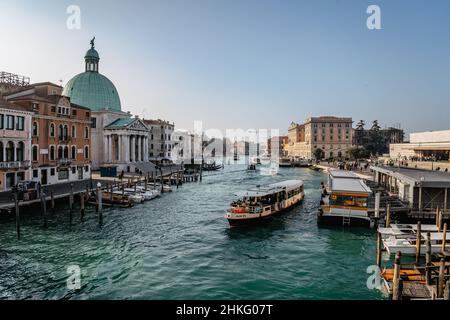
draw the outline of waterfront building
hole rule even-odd
[[[283,157],[287,155],[286,149],[286,145],[287,147],[289,141],[289,137],[287,136],[281,136],[277,137],[273,137],[267,140],[267,151],[269,156],[271,156],[274,150],[273,149],[277,148],[277,150],[276,151],[279,157]]]
[[[21,107],[13,105],[7,102],[0,96],[0,192],[11,190],[12,187],[21,181],[30,180],[31,154],[31,133],[32,113]]]
[[[289,129],[287,151],[289,156],[310,160],[315,158],[316,149],[321,149],[324,155],[324,159],[335,159],[346,158],[348,155],[348,150],[352,148],[353,144],[352,131],[352,118],[343,118],[331,116],[325,116],[321,117],[312,117],[307,119],[304,124],[300,124],[292,123]]]
[[[159,120],[144,120],[145,125],[149,128],[148,138],[148,156],[150,161],[159,162],[166,160],[172,159],[172,153],[175,143],[174,138],[175,124],[170,122],[158,119]]]
[[[410,142],[408,143],[390,144],[390,158],[397,160],[407,160],[430,161],[442,161],[446,162],[450,161],[450,130],[446,130],[442,131],[436,131],[413,133],[410,134]]]
[[[85,55],[85,72],[74,76],[65,86],[61,95],[69,98],[72,103],[91,109],[92,166],[94,171],[105,165],[116,165],[118,170],[131,171],[141,170],[145,172],[148,161],[147,149],[148,143],[148,129],[142,121],[132,117],[130,113],[123,112],[119,94],[113,82],[99,72],[100,55],[95,48],[94,38],[91,42],[91,47]]]
[[[71,103],[68,98],[61,96],[62,87],[51,82],[33,84],[11,92],[5,96],[8,102],[16,107],[26,110],[32,114],[31,127],[31,140],[30,157],[32,170],[31,180],[39,182],[43,185],[89,179],[91,167],[91,136],[90,132],[91,118],[90,109]]]

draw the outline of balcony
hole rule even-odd
[[[0,162],[0,169],[29,169],[31,165],[31,161],[29,160],[25,160],[27,161],[20,161],[4,162]]]
[[[57,162],[58,166],[70,166],[72,163],[72,159],[64,158],[62,159],[58,159]]]

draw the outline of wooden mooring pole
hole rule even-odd
[[[421,238],[422,240],[421,231],[421,221],[418,221],[417,226],[416,243],[416,259],[415,261],[416,265],[419,265],[420,261],[421,249]]]
[[[69,204],[69,208],[71,212],[73,211],[74,195],[73,187],[73,183],[71,183],[70,186]]]
[[[393,293],[392,299],[395,300],[401,300],[401,293],[402,289],[401,287],[402,285],[400,277],[401,263],[401,253],[400,251],[396,254],[394,266],[393,285]]]
[[[377,258],[376,260],[377,266],[381,268],[382,252],[382,240],[381,233],[379,232],[377,232]]]
[[[442,298],[444,297],[445,281],[445,260],[443,257],[440,262],[439,275],[437,285],[437,294],[438,298]]]
[[[46,200],[44,192],[41,193],[41,199],[42,213],[43,219],[44,227],[46,230],[48,226],[47,219],[47,215]]]
[[[55,212],[55,203],[54,192],[55,191],[51,190],[51,207],[52,213],[54,216]]]
[[[431,236],[430,232],[427,232],[426,239],[426,281],[427,285],[430,285],[431,283],[431,269],[430,271],[431,263]]]
[[[80,218],[81,222],[83,222],[85,213],[85,200],[84,195],[85,194],[81,193],[80,198]]]
[[[442,245],[441,250],[442,254],[444,254],[446,250],[446,246],[447,236],[446,238],[447,230],[447,223],[445,223],[443,227],[443,232]]]
[[[99,224],[102,224],[103,220],[102,200],[102,191],[100,187],[97,187],[97,208],[98,214]]]
[[[15,209],[16,223],[16,227],[17,239],[20,240],[21,238],[20,221],[20,215],[18,199],[18,195],[15,191],[14,195]]]
[[[391,224],[391,213],[390,204],[387,204],[386,211],[386,228],[389,228]]]

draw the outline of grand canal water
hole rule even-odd
[[[278,177],[266,177],[245,173],[245,166],[231,165],[220,173],[205,177],[203,183],[185,185],[179,190],[151,202],[128,209],[105,209],[103,227],[98,225],[94,211],[88,211],[86,221],[82,224],[76,218],[70,227],[67,211],[62,210],[50,219],[48,229],[44,231],[39,214],[29,215],[22,220],[23,240],[16,241],[14,218],[3,218],[0,224],[0,298],[7,299],[306,299],[383,299],[379,291],[367,289],[367,267],[373,264],[375,248],[375,234],[369,230],[324,229],[317,226],[316,215],[319,199],[319,186],[325,175],[306,169],[282,169]],[[286,179],[303,179],[306,186],[306,199],[303,205],[257,228],[230,229],[223,216],[228,205],[234,198],[233,193],[257,185]],[[66,286],[67,267],[71,265],[79,265],[82,271],[82,288],[78,291],[69,291]]]

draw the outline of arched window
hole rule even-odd
[[[38,146],[33,146],[32,149],[32,160],[34,161],[38,161]]]
[[[69,148],[66,146],[64,149],[64,159],[68,159],[69,157]]]
[[[72,146],[71,151],[71,157],[74,161],[76,158],[76,146]]]
[[[71,133],[72,138],[76,138],[76,128],[74,124],[72,127],[72,135]]]
[[[64,147],[60,146],[58,148],[58,159],[62,159],[63,157],[63,148]]]
[[[85,159],[89,159],[89,148],[90,147],[86,146],[85,145],[84,152]]]
[[[59,140],[63,140],[63,125],[59,125],[58,132],[58,134]]]
[[[66,124],[63,129],[63,135],[64,141],[67,141],[68,137],[68,127]]]
[[[85,127],[85,139],[89,139],[89,128],[87,127]]]
[[[13,162],[14,160],[14,143],[12,142],[8,142],[6,148],[6,162]]]
[[[33,136],[38,136],[38,124],[37,122],[33,122],[32,131]]]
[[[0,162],[4,162],[4,146],[2,142],[0,140]]]
[[[50,146],[50,160],[53,161],[55,160],[55,148],[54,146]]]
[[[50,129],[50,137],[55,137],[55,125],[52,123],[51,122]]]
[[[24,156],[25,146],[23,142],[19,142],[16,151],[16,161],[24,161]]]

